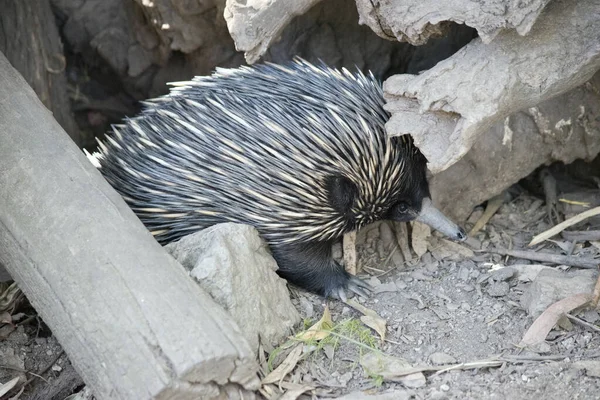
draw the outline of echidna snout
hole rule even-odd
[[[113,128],[114,132],[99,143],[99,152],[91,156],[108,182],[117,190],[158,241],[164,244],[218,223],[235,222],[253,225],[268,243],[279,266],[278,273],[292,283],[319,294],[344,298],[346,289],[363,295],[367,285],[350,275],[332,259],[331,245],[346,233],[380,219],[411,220],[418,218],[454,238],[460,237],[459,229],[432,207],[425,173],[426,161],[409,137],[389,138],[384,127],[390,115],[385,111],[381,84],[372,76],[310,64],[301,59],[289,65],[267,64],[226,70],[220,68],[211,76],[197,77],[188,82],[175,83],[170,94],[145,103],[142,113]]]

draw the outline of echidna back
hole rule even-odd
[[[371,76],[315,66],[298,59],[290,66],[265,65],[228,70],[219,69],[211,77],[198,77],[189,82],[176,83],[170,94],[147,103],[139,116],[127,120],[100,144],[100,154],[96,155],[103,174],[124,198],[158,240],[164,243],[219,222],[239,222],[254,225],[272,243],[329,239],[340,235],[348,228],[346,219],[329,204],[325,181],[330,176],[341,175],[355,183],[360,192],[359,208],[363,205],[380,209],[402,189],[403,149],[385,135],[384,126],[388,116],[383,107],[383,96],[380,84]]]

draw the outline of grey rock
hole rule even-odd
[[[258,349],[259,337],[263,343],[275,346],[290,333],[293,326],[300,321],[300,315],[291,303],[285,280],[276,275],[277,263],[267,251],[266,246],[254,228],[246,225],[228,223],[217,225],[187,236],[178,241],[167,245],[165,249],[187,269],[192,277],[232,316],[253,349]]]
[[[453,357],[445,353],[441,352],[435,352],[437,353],[433,353],[429,356],[429,360],[432,364],[439,365],[453,364],[457,362],[457,360]]]
[[[489,284],[487,291],[490,296],[497,297],[501,297],[506,295],[509,293],[510,287],[508,283],[506,282],[493,282]]]
[[[516,270],[510,267],[506,267],[502,268],[492,272],[489,279],[499,282],[503,281],[507,281],[515,275]]]
[[[529,315],[536,318],[552,304],[557,301],[575,294],[582,293],[591,293],[594,287],[597,276],[597,272],[589,270],[576,270],[565,272],[559,270],[549,269],[545,269],[539,272],[539,273],[526,292],[521,296],[521,304],[524,309],[528,311]]]

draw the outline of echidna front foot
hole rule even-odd
[[[331,257],[331,242],[313,242],[309,243],[278,245],[271,246],[271,251],[279,266],[278,274],[289,282],[306,290],[327,297],[339,299],[347,301],[347,290],[364,297],[369,297],[367,290],[371,290],[370,286],[360,279],[351,275]]]

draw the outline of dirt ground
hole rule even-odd
[[[417,249],[424,246],[414,242],[416,236],[423,237],[428,250],[418,259],[404,261],[388,225],[375,224],[364,229],[357,239],[358,264],[376,293],[370,298],[357,300],[387,321],[386,341],[382,344],[371,330],[368,339],[385,354],[401,358],[412,366],[476,362],[501,355],[514,357],[498,366],[425,373],[426,379],[407,382],[391,382],[365,372],[358,360],[365,350],[354,342],[340,339],[337,346],[315,347],[285,380],[312,385],[318,398],[332,398],[359,390],[371,394],[392,392],[391,398],[438,399],[525,399],[534,398],[557,399],[597,399],[600,387],[597,370],[579,368],[575,362],[581,360],[600,361],[600,337],[594,327],[573,324],[570,329],[555,328],[536,352],[521,350],[517,345],[534,320],[521,306],[521,298],[531,284],[497,271],[500,266],[532,262],[491,254],[487,248],[524,248],[534,235],[550,227],[544,202],[528,194],[519,194],[503,205],[484,228],[459,249],[451,247],[434,233],[429,237],[413,232],[413,244]],[[55,339],[29,308],[19,314],[13,314],[13,325],[4,325],[0,332],[0,382],[5,383],[17,376],[31,380],[19,399],[63,399],[83,386]],[[319,297],[292,288],[292,299],[308,325],[320,319],[325,305],[329,307],[334,325],[359,318],[361,314],[340,301],[325,301]],[[598,255],[598,249],[588,245],[577,245],[572,254]],[[597,311],[588,311],[577,315],[592,324],[600,321]],[[481,215],[483,210],[476,210],[466,225],[467,231]],[[546,242],[545,249],[560,252],[557,244]],[[287,354],[285,350],[274,360],[276,365]]]

